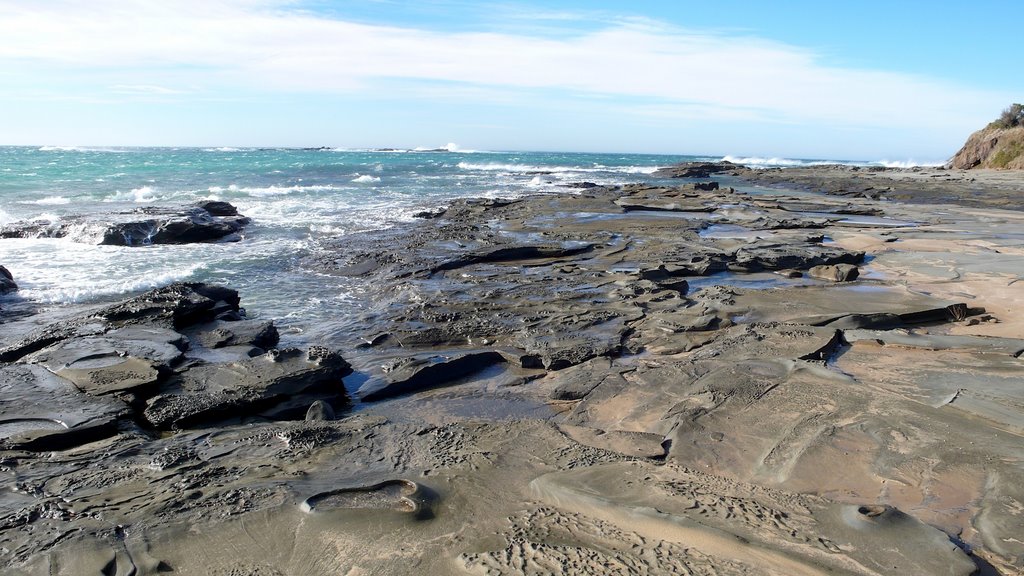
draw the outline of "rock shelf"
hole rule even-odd
[[[29,333],[6,336],[0,352],[0,461],[12,487],[0,500],[0,543],[9,572],[24,574],[73,573],[291,574],[324,573],[521,574],[525,573],[706,574],[1012,574],[1024,569],[1024,483],[1021,290],[1024,255],[1018,239],[999,231],[1024,225],[1024,215],[991,207],[962,210],[817,194],[801,189],[750,189],[736,166],[683,166],[659,175],[703,180],[679,185],[581,186],[566,195],[455,202],[406,227],[328,239],[299,265],[372,287],[372,305],[349,321],[354,330],[301,349],[281,347],[272,321],[246,319],[233,289],[199,284],[173,284]]]

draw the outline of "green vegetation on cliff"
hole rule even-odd
[[[1005,129],[1012,128],[1024,125],[1024,105],[1018,103],[1014,103],[1003,110],[1003,111],[998,119],[989,124],[989,128],[1000,128]]]

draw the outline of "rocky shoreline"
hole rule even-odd
[[[952,204],[957,206],[1014,210],[1022,210],[1020,200],[1021,182],[1020,171],[987,169],[955,169],[947,167],[928,167],[892,168],[875,166],[828,165],[776,168],[751,168],[726,161],[718,162],[690,162],[659,170],[653,175],[668,178],[695,178],[732,177],[744,182],[765,186],[800,190],[844,197],[888,200],[911,204]]]
[[[372,301],[345,331],[304,349],[279,348],[273,322],[246,319],[236,291],[199,284],[173,285],[0,339],[0,464],[12,487],[0,500],[0,546],[10,573],[353,574],[452,573],[783,574],[1011,574],[1024,568],[1024,469],[1024,394],[1020,391],[1024,217],[1010,201],[1024,186],[1019,175],[932,177],[932,172],[823,168],[767,171],[720,165],[678,167],[663,174],[685,178],[679,186],[582,186],[570,195],[456,201],[409,227],[330,238],[299,265],[372,286]],[[929,205],[939,200],[972,208]]]

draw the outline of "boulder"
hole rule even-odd
[[[333,407],[328,403],[323,400],[315,400],[308,409],[305,416],[305,421],[327,421],[334,420],[335,414]]]
[[[374,401],[425,390],[446,385],[495,365],[506,361],[502,355],[495,351],[468,353],[457,357],[433,356],[403,358],[384,366],[384,378],[369,381],[359,389],[358,394],[363,401]]]
[[[240,299],[236,290],[200,283],[175,283],[168,286],[152,290],[101,310],[95,315],[112,323],[119,324],[155,323],[176,328],[180,328],[215,319],[221,313],[239,310]]]
[[[756,272],[765,270],[770,271],[788,269],[804,269],[822,265],[845,264],[857,264],[863,261],[865,252],[849,251],[812,242],[801,243],[785,242],[757,241],[743,247],[736,252],[734,261],[728,265],[730,270],[741,272]]]
[[[269,349],[277,345],[279,338],[278,330],[272,321],[246,320],[228,321],[217,320],[196,327],[189,332],[194,341],[205,348],[214,349],[233,346],[251,346],[264,349]]]
[[[46,237],[61,238],[68,237],[81,242],[109,245],[140,246],[155,244],[176,244],[239,239],[238,233],[252,220],[237,213],[237,209],[229,203],[217,201],[206,201],[195,206],[171,209],[161,208],[148,208],[124,212],[68,217],[56,222],[44,221],[17,222],[0,228],[0,238],[31,238]]]
[[[0,295],[7,294],[16,291],[18,287],[14,280],[12,275],[6,267],[0,265]]]
[[[836,264],[834,265],[821,265],[812,267],[807,271],[810,277],[837,282],[845,282],[855,280],[859,275],[859,268],[852,264]]]
[[[319,399],[336,404],[349,402],[341,379],[352,371],[350,365],[338,355],[321,347],[312,347],[306,352],[293,348],[270,351],[259,357],[223,364],[204,364],[191,368],[172,378],[166,387],[170,391],[153,396],[147,401],[143,416],[154,427],[162,429],[193,427],[220,420],[258,415],[271,410],[276,418],[303,417],[312,402]],[[295,410],[280,410],[284,403]]]
[[[182,215],[110,224],[104,232],[100,243],[106,245],[137,246],[153,244],[178,244],[204,242],[223,239],[240,231],[251,220],[242,216],[215,216],[201,208],[192,208]]]
[[[213,216],[237,216],[238,214],[237,208],[228,202],[212,200],[205,200],[196,204],[196,207],[206,211]]]

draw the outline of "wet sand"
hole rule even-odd
[[[328,254],[302,264],[374,286],[374,305],[321,343],[352,364],[344,400],[306,420],[262,397],[227,414],[206,409],[155,417],[153,396],[189,400],[209,392],[188,380],[227,365],[242,377],[265,377],[252,361],[204,352],[204,328],[182,329],[190,347],[136,396],[102,433],[72,435],[58,447],[15,442],[26,433],[53,434],[6,395],[2,468],[10,486],[0,499],[0,544],[7,573],[24,574],[667,574],[1014,574],[1024,570],[1024,411],[1023,362],[1024,213],[994,207],[958,181],[943,182],[962,205],[913,203],[813,193],[799,177],[793,190],[723,173],[718,188],[682,180],[679,187],[586,188],[566,196],[455,202],[445,213],[406,229],[323,240]],[[3,340],[4,369],[33,379],[85,377],[49,360],[56,351],[11,352],[34,321],[21,316]],[[989,177],[993,197],[1024,191],[1024,175],[975,174],[971,187]],[[291,374],[310,374],[331,364],[311,352]],[[79,328],[53,343],[66,354],[85,338]],[[321,388],[302,387],[302,398],[329,398]],[[822,167],[814,178],[829,179],[838,171]],[[176,389],[160,378],[183,378]],[[909,170],[900,186],[918,182]]]

